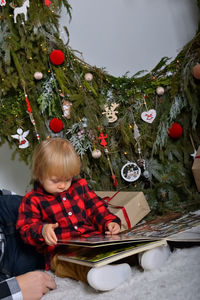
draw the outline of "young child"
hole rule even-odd
[[[96,195],[89,187],[85,179],[75,179],[75,176],[79,175],[81,166],[80,159],[69,141],[61,138],[51,138],[40,143],[36,149],[33,158],[33,176],[35,180],[34,189],[25,195],[20,205],[17,226],[24,241],[29,244],[35,246],[37,251],[45,256],[45,266],[46,270],[52,269],[57,276],[73,278],[84,282],[88,282],[90,286],[98,290],[103,291],[110,290],[118,286],[131,277],[131,267],[126,263],[115,265],[109,265],[98,268],[91,268],[84,266],[58,260],[59,248],[57,241],[79,236],[86,237],[103,233],[108,234],[118,234],[120,231],[120,219],[109,211],[105,202]]]

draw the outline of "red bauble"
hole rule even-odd
[[[171,127],[170,127],[168,131],[168,135],[172,138],[176,139],[180,137],[182,134],[183,130],[180,124],[176,123],[173,123]]]
[[[50,53],[49,57],[52,64],[57,65],[61,65],[64,61],[65,57],[63,52],[60,50],[54,50]]]
[[[56,133],[60,132],[63,128],[63,124],[61,120],[57,118],[53,118],[49,123],[49,128],[55,133]]]
[[[193,68],[192,71],[192,75],[193,73],[194,78],[199,80],[200,78],[200,64],[196,64]]]

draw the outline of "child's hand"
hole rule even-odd
[[[50,246],[58,244],[57,243],[57,239],[56,235],[54,231],[59,225],[60,224],[57,223],[53,224],[45,224],[43,227],[42,234],[47,245],[48,244]]]
[[[112,234],[110,235],[114,234],[118,234],[120,231],[120,226],[119,224],[114,222],[111,222],[107,225],[108,231],[105,232],[105,234]]]

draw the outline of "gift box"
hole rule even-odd
[[[198,192],[200,192],[200,147],[199,145],[197,152],[192,166],[192,170],[195,181],[197,188]]]
[[[96,194],[107,202],[109,210],[114,214],[118,216],[121,220],[121,231],[128,230],[126,229],[130,229],[133,227],[143,218],[150,212],[150,208],[147,202],[143,192],[121,191],[117,192],[113,191],[96,191]]]

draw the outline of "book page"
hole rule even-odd
[[[162,218],[136,225],[134,229],[130,231],[130,235],[148,237],[160,238],[164,238],[168,240],[172,240],[170,239],[176,240],[180,237],[180,240],[193,241],[200,241],[200,211],[195,211],[197,212],[192,212],[187,214],[180,217],[175,217],[175,216],[170,219],[170,215],[167,219],[166,215],[163,221]]]
[[[131,241],[135,242],[140,241],[152,241],[157,240],[157,238],[151,237],[140,236],[138,235],[136,236],[129,233],[120,233],[117,235],[98,235],[87,237],[82,237],[84,236],[72,238],[68,240],[58,240],[58,245],[67,245],[67,244],[80,246],[85,247],[97,247],[108,246],[112,244],[117,244],[130,243]]]

